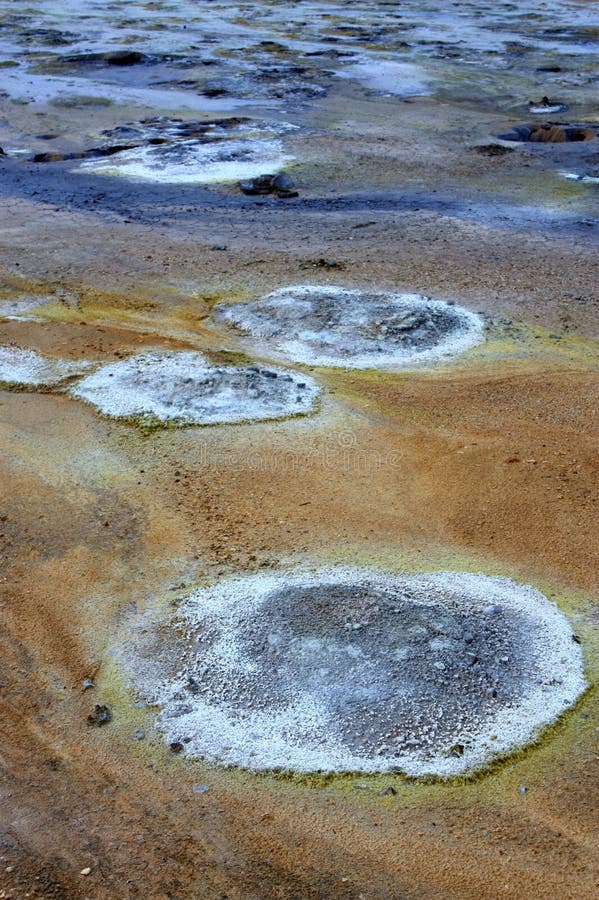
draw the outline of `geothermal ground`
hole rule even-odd
[[[596,826],[599,751],[597,534],[599,137],[597,15],[592,2],[422,4],[351,3],[13,2],[0,5],[0,897],[214,900],[592,897],[599,883]]]

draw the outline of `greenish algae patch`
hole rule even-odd
[[[157,708],[145,703],[140,702],[125,674],[114,657],[106,656],[97,675],[93,699],[97,702],[108,707],[112,717],[110,728],[117,733],[122,743],[138,756],[154,759],[158,756],[166,756],[168,749],[160,737],[155,735],[154,725]],[[135,740],[130,736],[137,730],[143,731],[146,736],[144,740]]]

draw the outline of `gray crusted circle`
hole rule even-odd
[[[314,409],[320,390],[312,379],[279,369],[255,366],[231,367],[211,365],[202,354],[194,351],[176,352],[169,351],[143,354],[102,367],[79,383],[71,390],[72,394],[93,404],[109,417],[147,419],[178,424],[211,424],[266,420],[308,413]]]
[[[537,590],[503,579],[460,573],[391,576],[368,570],[328,569],[306,574],[258,575],[225,581],[195,592],[181,605],[177,627],[150,629],[125,654],[142,694],[163,706],[157,724],[169,742],[180,742],[190,754],[215,762],[259,769],[283,768],[301,771],[404,771],[410,774],[449,775],[471,770],[530,740],[536,732],[570,706],[585,687],[579,650],[564,615]]]
[[[478,315],[460,306],[420,295],[356,290],[326,286],[300,285],[280,289],[254,302],[218,306],[215,311],[216,319],[252,336],[264,350],[274,358],[290,360],[307,364],[353,368],[400,368],[456,355],[482,341],[483,321]]]

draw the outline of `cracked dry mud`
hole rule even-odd
[[[484,321],[484,339],[454,356],[402,371],[283,364],[294,377],[323,391],[316,414],[273,421],[145,431],[105,415],[70,395],[71,379],[42,392],[3,384],[0,399],[0,891],[13,898],[343,898],[586,898],[596,893],[597,717],[597,283],[596,140],[503,142],[517,124],[547,124],[531,107],[546,97],[565,111],[546,113],[547,121],[597,132],[595,35],[591,3],[445,4],[252,4],[70,4],[2,1],[0,160],[0,343],[61,365],[104,367],[149,354],[198,352],[219,369],[273,368],[268,351],[215,319],[215,308],[248,304],[294,285],[426,296],[463,307]],[[589,691],[533,744],[469,778],[425,781],[395,773],[318,775],[258,774],[190,759],[182,733],[168,742],[155,727],[161,712],[131,688],[117,650],[141,628],[160,625],[163,649],[173,637],[166,624],[194,591],[222,581],[340,565],[384,573],[477,572],[531,586],[560,609],[582,654]],[[234,181],[173,184],[157,142],[174,129],[175,165],[202,168],[196,151],[225,119],[237,119],[245,140],[275,142],[300,197],[245,197]],[[157,170],[144,181],[81,168],[89,149],[141,140]],[[140,54],[116,64],[106,54]],[[192,158],[179,150],[188,138],[194,141]]]

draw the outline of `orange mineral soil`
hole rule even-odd
[[[348,124],[365,112],[344,97],[321,106],[317,124],[346,122],[334,132],[292,137],[301,202],[238,200],[234,185],[202,193],[194,212],[164,205],[164,221],[136,216],[134,184],[122,208],[107,210],[20,194],[4,198],[0,237],[0,298],[51,297],[32,319],[0,319],[0,343],[30,348],[52,357],[110,362],[144,349],[200,349],[218,361],[247,359],[248,347],[214,324],[209,311],[221,300],[250,300],[292,283],[391,288],[453,299],[486,316],[486,341],[452,361],[401,373],[305,368],[324,388],[320,410],[312,416],[262,424],[153,429],[103,418],[95,409],[60,392],[0,390],[0,897],[232,900],[399,900],[403,898],[589,898],[597,895],[598,705],[596,692],[598,603],[597,459],[599,362],[596,346],[599,260],[592,228],[571,232],[485,218],[385,199],[400,175],[408,182],[478,185],[480,198],[491,182],[513,183],[516,203],[543,181],[538,162],[515,153],[489,158],[471,151],[487,134],[473,110],[462,112],[459,141],[443,107],[428,97],[404,105],[401,124],[370,100],[368,129],[358,133]],[[207,577],[321,563],[379,566],[391,571],[449,569],[504,575],[537,587],[565,611],[582,646],[589,691],[532,745],[471,778],[426,783],[396,775],[282,776],[220,769],[172,752],[153,728],[156,710],[140,704],[111,652],[137,616],[177,598]],[[87,724],[96,704],[109,706],[113,719],[100,728]]]

